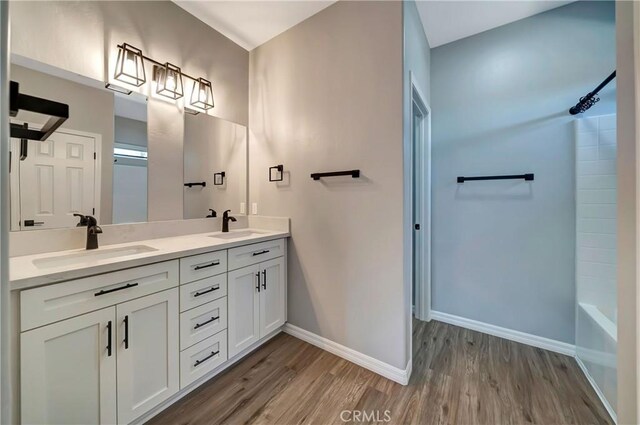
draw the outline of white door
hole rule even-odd
[[[280,257],[260,264],[261,274],[260,313],[260,336],[261,338],[281,327],[285,321],[285,281],[284,268],[285,266],[284,257]]]
[[[115,307],[110,307],[26,332],[21,335],[21,422],[27,424],[116,424],[116,360],[115,337]]]
[[[24,161],[19,161],[20,230],[29,230],[47,228],[73,227],[79,220],[72,215],[75,213],[95,215],[95,138],[59,132],[55,132],[44,142],[28,141],[28,155]],[[12,152],[12,155],[19,155],[19,152]]]
[[[231,358],[260,339],[259,289],[260,269],[258,265],[253,265],[237,270],[232,271],[228,273],[228,342],[229,358]]]
[[[116,305],[117,317],[117,337],[116,341],[118,361],[117,376],[118,424],[128,424],[174,394],[179,390],[179,349],[178,326],[179,317],[178,300],[178,287],[168,290]]]

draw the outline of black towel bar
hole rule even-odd
[[[520,179],[524,179],[526,181],[534,181],[534,173],[527,173],[529,174],[515,175],[511,175],[489,176],[466,177],[461,176],[457,177],[457,183],[463,183],[466,181],[494,180]]]
[[[360,170],[358,169],[356,170],[352,170],[333,172],[315,173],[311,174],[311,178],[314,180],[318,180],[323,177],[346,176],[350,176],[353,178],[359,178],[360,176]]]
[[[206,187],[206,182],[196,182],[194,183],[186,183],[183,185],[190,188],[194,186],[199,186]]]

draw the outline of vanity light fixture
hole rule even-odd
[[[206,110],[210,109],[214,107],[214,103],[211,82],[201,77],[194,81],[193,91],[191,95],[191,105],[202,109]]]
[[[182,73],[180,68],[168,62],[161,67],[155,66],[154,69],[154,79],[157,83],[156,93],[163,96],[176,100],[183,97],[183,90]]]
[[[153,74],[153,80],[157,82],[156,93],[174,100],[180,99],[184,96],[182,76],[194,82],[190,102],[191,106],[205,111],[214,107],[212,84],[209,80],[201,77],[196,78],[182,71],[181,68],[168,62],[161,63],[143,54],[141,50],[126,43],[117,46],[118,52],[114,77],[116,80],[139,87],[146,82],[144,61],[150,62],[154,65]],[[117,91],[122,88],[112,88],[112,84],[107,84],[107,88]]]
[[[144,65],[144,57],[141,50],[134,47],[124,42],[122,45],[118,45],[118,52],[114,77],[117,80],[139,87],[146,82],[146,77]]]

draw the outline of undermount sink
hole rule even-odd
[[[108,259],[124,257],[149,252],[157,251],[157,249],[144,245],[136,245],[127,247],[107,249],[101,249],[78,252],[52,257],[42,258],[33,260],[33,264],[38,268],[43,269],[56,267],[71,266],[90,264],[96,261]]]
[[[226,240],[232,239],[236,239],[253,236],[264,234],[265,233],[252,230],[241,230],[237,231],[233,231],[226,233],[220,233],[212,235],[209,235],[209,237]]]

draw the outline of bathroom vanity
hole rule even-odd
[[[144,421],[220,372],[280,332],[286,320],[286,231],[241,229],[225,233],[195,234],[106,246],[94,251],[76,250],[11,258],[14,315],[15,367],[19,370],[15,418],[22,423],[112,423],[125,424]]]

